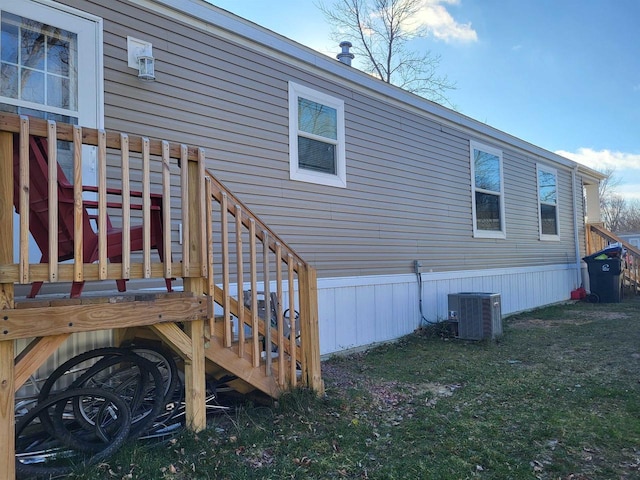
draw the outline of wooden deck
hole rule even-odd
[[[0,451],[0,479],[14,479],[14,394],[69,336],[83,332],[111,329],[116,342],[141,329],[160,339],[184,360],[187,423],[195,431],[205,428],[205,374],[238,376],[238,390],[258,389],[274,397],[299,384],[321,393],[323,389],[320,366],[316,272],[205,168],[205,150],[192,146],[0,113],[0,307],[2,311],[0,335],[0,435],[6,439]],[[49,194],[38,200],[48,203],[48,222],[42,263],[33,263],[29,235],[35,227],[30,169],[32,137],[46,138]],[[53,163],[62,140],[73,153],[73,211],[71,256],[63,259],[49,252],[61,252],[60,216],[56,185],[58,173]],[[15,298],[15,285],[37,282],[60,284],[75,282],[104,282],[104,292],[77,298],[57,297]],[[182,277],[184,291],[170,293],[112,292],[115,280],[158,279]],[[94,147],[97,153],[97,185],[91,188],[93,198],[82,192],[82,148]],[[87,232],[97,237],[96,261],[83,257]],[[110,223],[117,224],[122,248],[115,256],[108,233]],[[289,319],[291,331],[300,330],[300,337],[285,335],[284,309],[299,313]],[[140,252],[131,251],[133,223],[141,234]],[[151,213],[161,211],[162,230],[152,234]],[[152,240],[162,234],[162,253],[157,259],[152,253]],[[18,211],[19,248],[14,252],[14,211]],[[17,340],[29,339],[27,347],[16,352]],[[91,217],[93,228],[82,220]],[[265,352],[278,351],[277,359]],[[140,203],[131,203],[135,195]]]

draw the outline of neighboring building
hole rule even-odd
[[[463,291],[497,292],[502,295],[502,313],[506,314],[569,299],[571,290],[582,284],[581,258],[585,253],[585,190],[588,205],[596,205],[599,173],[456,112],[402,90],[207,3],[196,0],[37,0],[1,1],[3,90],[0,94],[1,109],[37,114],[86,126],[106,128],[202,146],[206,151],[208,168],[318,271],[321,354],[398,338],[420,326],[419,296],[423,297],[423,316],[432,321],[447,316],[447,294]],[[28,38],[28,31],[39,31],[48,44],[46,61],[32,65],[24,52],[6,48],[11,39]],[[155,61],[155,82],[138,79],[137,56],[152,55]],[[96,174],[88,161],[85,179]],[[593,208],[589,213],[597,222],[600,216]],[[176,217],[173,228],[177,235],[180,219]],[[422,282],[419,293],[416,266]]]
[[[621,239],[633,246],[640,249],[640,233],[618,233],[617,236]]]

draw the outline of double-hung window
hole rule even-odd
[[[506,238],[506,234],[504,210],[504,188],[502,162],[503,164],[502,151],[471,140],[470,145],[470,153],[472,188],[473,199],[472,203],[473,223],[473,229],[474,237],[499,238]]]
[[[538,191],[540,240],[559,240],[558,217],[557,171],[550,167],[538,164],[537,167],[537,177]]]
[[[290,179],[338,187],[346,187],[345,133],[344,114],[344,102],[340,100],[309,88],[290,82],[289,87],[289,132],[290,154]]]

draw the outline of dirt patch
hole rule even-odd
[[[622,312],[609,312],[598,310],[584,311],[572,312],[571,316],[558,319],[552,319],[521,317],[517,316],[506,320],[511,327],[520,329],[533,328],[556,328],[565,325],[584,325],[596,321],[608,320],[611,321],[630,318],[629,314]]]
[[[349,364],[341,362],[328,362],[322,365],[322,372],[326,387],[333,390],[333,394],[343,398],[347,398],[347,390],[351,388],[358,388],[365,389],[371,396],[371,405],[379,412],[393,412],[394,416],[388,417],[390,422],[396,425],[404,419],[412,416],[418,406],[423,405],[434,407],[440,399],[452,396],[462,385],[457,384],[447,385],[436,383],[410,383],[395,381],[377,381],[366,376],[361,372],[356,362]]]

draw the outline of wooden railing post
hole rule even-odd
[[[2,438],[0,454],[0,478],[10,480],[15,478],[15,423],[14,404],[15,400],[14,385],[14,340],[0,341],[0,438]],[[0,132],[0,232],[0,264],[13,264],[13,254],[13,135],[8,132]],[[12,282],[5,284],[0,284],[0,310],[14,309],[14,287]]]
[[[318,306],[317,287],[317,278],[315,269],[308,265],[301,265],[298,273],[300,301],[301,339],[303,360],[303,364],[306,368],[306,380],[307,386],[313,390],[319,395],[324,395],[324,386],[321,375],[321,368],[319,342]]]
[[[182,164],[183,175],[187,175],[188,193],[187,197],[183,197],[182,211],[186,211],[188,224],[185,230],[189,232],[187,239],[188,261],[192,264],[185,267],[188,276],[184,278],[184,292],[192,292],[197,296],[203,297],[206,286],[206,268],[202,267],[208,256],[203,254],[203,242],[206,243],[205,222],[206,217],[204,195],[204,176],[202,172],[204,159],[204,154],[200,154],[198,161],[188,161]],[[196,432],[206,429],[205,378],[205,355],[204,351],[205,333],[205,320],[196,320],[185,323],[185,331],[191,340],[192,348],[192,355],[190,360],[185,362],[185,385],[186,419],[188,427]]]

